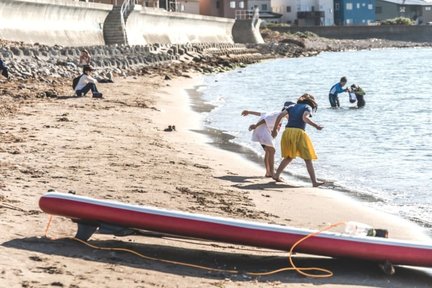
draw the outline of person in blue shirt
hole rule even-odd
[[[347,88],[343,88],[344,84],[345,86],[347,82],[347,78],[346,77],[342,77],[339,82],[332,86],[329,92],[329,101],[332,108],[340,107],[340,103],[339,101],[338,94],[345,92],[347,92],[350,90]]]
[[[9,78],[8,69],[2,60],[0,58],[0,72],[5,78]]]
[[[312,183],[313,187],[317,187],[323,184],[323,182],[318,182],[315,173],[312,161],[317,159],[317,157],[312,143],[309,137],[305,131],[306,123],[314,127],[318,130],[323,130],[322,126],[316,123],[310,118],[313,111],[316,111],[318,106],[313,96],[309,94],[303,94],[298,100],[296,105],[290,107],[279,115],[272,130],[272,136],[277,137],[277,127],[282,119],[289,114],[288,122],[281,138],[281,151],[283,159],[274,175],[273,179],[278,182],[282,182],[280,175],[289,163],[298,156],[304,160]]]

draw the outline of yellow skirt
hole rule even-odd
[[[298,156],[305,160],[316,160],[317,158],[313,145],[309,137],[306,132],[302,129],[296,128],[286,128],[283,133],[281,140],[281,153],[283,158],[295,158]]]

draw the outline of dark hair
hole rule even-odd
[[[341,76],[340,82],[342,82],[346,83],[347,81],[347,79],[344,75],[342,78]]]
[[[88,71],[93,71],[94,70],[93,67],[92,67],[89,65],[84,65],[83,68],[83,73],[87,72]]]
[[[312,107],[313,110],[316,111],[318,107],[318,105],[316,101],[315,100],[314,96],[306,93],[304,94],[298,98],[297,103],[298,104],[307,104]]]

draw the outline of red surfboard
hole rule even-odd
[[[49,214],[67,217],[79,223],[78,230],[85,229],[86,225],[95,228],[89,232],[78,231],[77,237],[86,240],[103,224],[132,229],[138,229],[223,242],[288,251],[298,240],[316,231],[291,227],[226,218],[210,216],[128,204],[112,201],[102,200],[70,194],[54,192],[50,192],[40,198],[39,205],[42,210]],[[432,243],[400,240],[366,236],[354,236],[341,233],[323,232],[302,242],[296,248],[296,252],[333,257],[339,257],[359,259],[383,263],[388,261],[394,264],[428,267],[432,267]]]

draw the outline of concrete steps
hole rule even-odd
[[[112,45],[116,44],[121,45],[127,45],[128,43],[126,31],[124,26],[122,23],[121,6],[114,6],[108,15],[104,22],[103,31],[104,39],[106,45]]]

